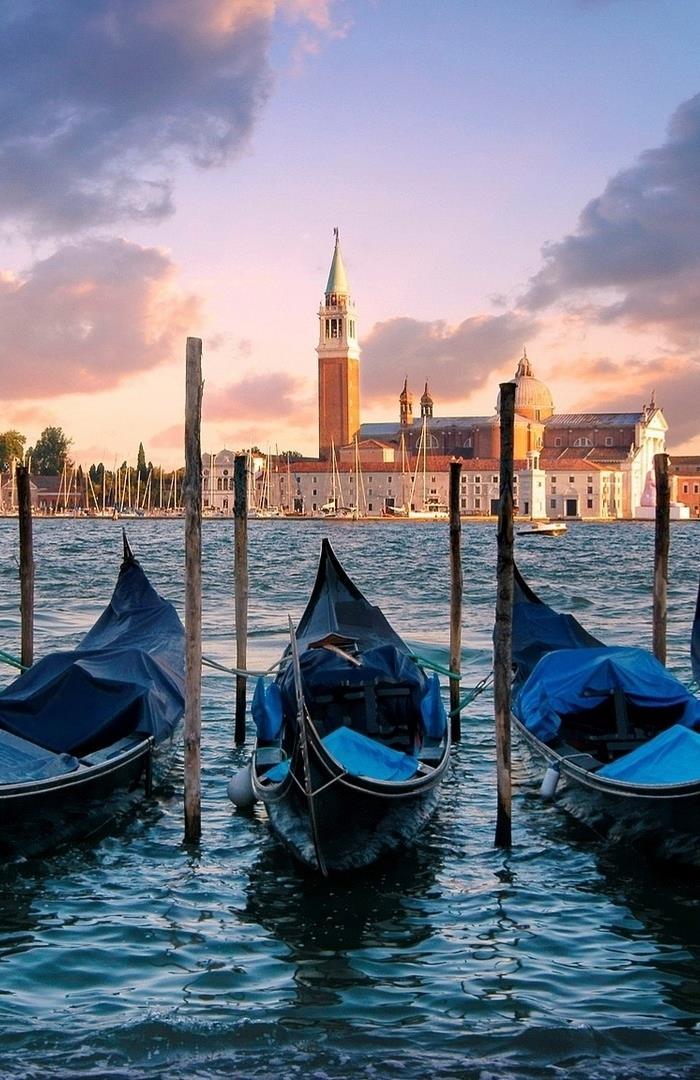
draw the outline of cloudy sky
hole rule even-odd
[[[670,449],[700,452],[700,4],[666,0],[284,0],[4,0],[0,12],[0,430],[18,428],[32,443],[46,425],[63,426],[79,462],[135,459],[140,440],[155,464],[182,461],[185,341],[188,334],[204,339],[203,449],[249,444],[317,452],[316,374],[317,314],[338,225],[350,283],[359,309],[363,420],[394,418],[404,376],[418,395],[427,376],[439,415],[492,413],[499,381],[511,376],[525,344],[537,376],[550,384],[558,411],[637,409],[654,393],[670,424]]]

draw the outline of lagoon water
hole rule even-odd
[[[151,801],[111,823],[102,835],[43,859],[0,866],[0,1077],[301,1077],[331,1080],[348,1077],[570,1078],[574,1080],[700,1076],[700,873],[647,863],[633,851],[617,851],[537,796],[539,780],[515,747],[514,845],[509,852],[494,849],[495,793],[492,696],[484,693],[467,711],[438,812],[415,850],[354,880],[320,881],[302,872],[271,842],[262,811],[243,816],[226,800],[226,783],[250,751],[232,749],[233,679],[206,667],[203,682],[203,837],[197,851],[182,846],[182,754]],[[250,525],[250,667],[267,668],[285,646],[287,614],[298,620],[312,584],[322,536],[327,534],[350,574],[420,654],[445,662],[448,627],[448,536],[444,524],[252,521]],[[574,524],[564,539],[517,540],[517,561],[542,598],[575,612],[584,625],[610,643],[650,646],[653,523]],[[120,522],[35,520],[36,654],[73,645],[103,607],[116,579],[121,549]],[[463,527],[465,607],[463,636],[465,685],[470,687],[490,671],[495,582],[495,528],[482,524]],[[204,521],[204,652],[225,665],[233,662],[233,523]],[[689,682],[689,637],[698,579],[699,525],[679,522],[672,527],[669,605],[669,667]],[[184,611],[182,521],[136,521],[127,525],[132,548],[158,589]],[[0,521],[0,648],[17,653],[19,637],[16,521]]]

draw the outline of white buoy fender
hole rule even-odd
[[[558,763],[554,761],[547,769],[543,778],[540,790],[540,796],[546,800],[550,799],[554,796],[560,777],[560,768]]]
[[[250,809],[256,803],[256,797],[253,790],[251,775],[251,765],[250,763],[238,770],[230,780],[227,786],[227,793],[229,798],[238,809]]]

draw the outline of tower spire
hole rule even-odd
[[[336,226],[333,231],[334,237],[334,250],[325,293],[327,305],[332,302],[330,298],[333,296],[343,296],[347,297],[349,293],[347,276],[340,246],[339,239],[339,230]]]

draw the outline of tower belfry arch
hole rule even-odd
[[[349,290],[348,281],[339,241],[339,230],[334,228],[334,251],[323,300],[319,309],[318,376],[319,428],[319,456],[327,459],[333,445],[337,447],[350,444],[360,426],[359,387],[359,363],[360,351],[357,334],[357,311]]]

